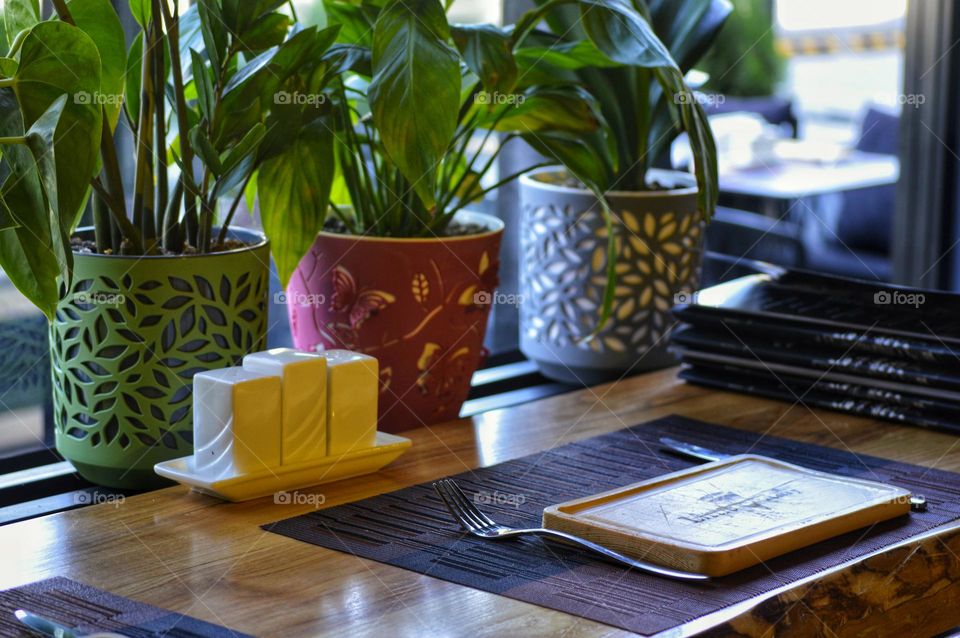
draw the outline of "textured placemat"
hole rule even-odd
[[[112,594],[66,578],[57,577],[0,592],[0,636],[37,636],[15,618],[14,611],[22,608],[83,633],[98,631],[114,632],[134,638],[253,638],[248,635],[184,615]]]
[[[927,497],[930,509],[826,541],[704,585],[679,583],[608,565],[577,551],[531,538],[512,542],[491,542],[464,536],[428,483],[348,504],[333,507],[264,526],[269,531],[449,581],[577,615],[645,635],[665,630],[899,541],[960,517],[960,475],[783,439],[671,416],[662,419],[453,477],[494,519],[507,525],[538,526],[543,507],[688,467],[694,463],[659,451],[657,439],[665,435],[728,453],[752,451],[819,470],[889,482]]]

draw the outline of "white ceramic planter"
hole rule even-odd
[[[603,331],[587,340],[598,322],[606,279],[607,259],[607,233],[598,203],[591,192],[546,181],[563,173],[557,168],[548,168],[520,177],[520,197],[522,209],[520,278],[523,303],[520,308],[520,348],[534,362],[547,377],[566,382],[592,384],[618,378],[626,374],[670,366],[676,361],[667,351],[667,335],[673,323],[669,310],[679,295],[697,290],[702,249],[703,221],[697,203],[697,191],[693,175],[671,171],[650,170],[648,179],[675,187],[666,191],[608,192],[608,201],[620,219],[617,235],[617,283],[613,315]]]

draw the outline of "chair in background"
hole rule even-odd
[[[896,185],[889,185],[848,191],[822,200],[822,209],[817,211],[816,216],[805,214],[802,232],[807,268],[862,279],[890,281],[892,271],[890,248]],[[862,120],[860,136],[855,147],[857,151],[896,155],[898,151],[899,115],[871,106]]]
[[[742,274],[740,266],[751,261],[761,261],[789,267],[798,267],[804,264],[804,248],[795,224],[790,220],[769,218],[758,214],[724,207],[719,207],[707,228],[705,249],[710,257],[704,260],[701,286],[705,287],[728,280]]]

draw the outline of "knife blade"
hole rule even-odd
[[[686,457],[706,462],[713,462],[723,460],[732,456],[732,455],[719,452],[693,444],[666,437],[661,437],[659,441],[665,451]]]
[[[80,636],[72,629],[22,609],[19,609],[14,612],[17,619],[22,623],[31,629],[44,635],[56,638],[80,638]]]

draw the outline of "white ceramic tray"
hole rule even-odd
[[[412,444],[409,439],[387,433],[377,432],[375,446],[354,451],[338,456],[328,456],[315,461],[283,466],[250,474],[227,477],[212,477],[195,469],[193,455],[158,463],[154,468],[157,474],[189,486],[201,492],[234,502],[264,497],[283,490],[292,490],[376,472],[403,454]]]

